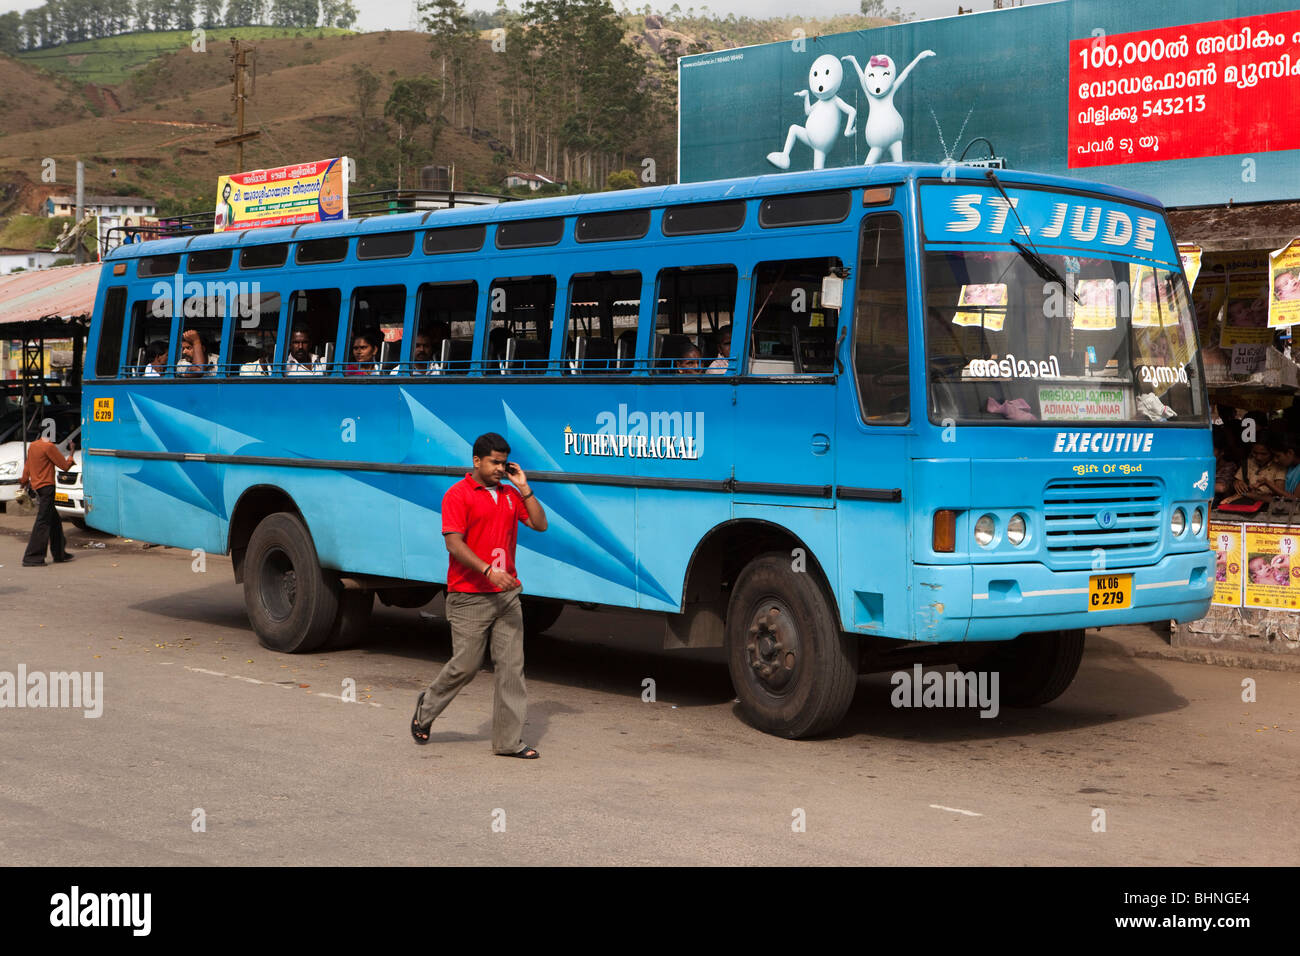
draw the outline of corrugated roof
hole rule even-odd
[[[0,277],[0,325],[55,316],[66,317],[92,313],[102,263],[95,262],[11,274]]]
[[[1253,251],[1271,251],[1281,248],[1300,234],[1300,202],[1275,202],[1247,205],[1171,209],[1168,213],[1170,227],[1176,241],[1196,243],[1208,252]]]

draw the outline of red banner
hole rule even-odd
[[[1074,168],[1298,149],[1300,140],[1300,14],[1298,10],[1072,41],[1070,48],[1068,167]]]

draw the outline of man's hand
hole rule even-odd
[[[510,462],[507,466],[506,478],[510,481],[518,488],[521,493],[526,495],[529,491],[529,487],[526,473],[515,462]]]
[[[1245,482],[1239,479],[1234,479],[1233,486],[1234,491],[1239,495],[1245,495],[1249,493],[1249,488]]]
[[[494,568],[489,568],[486,577],[490,584],[505,591],[516,589],[521,587],[521,582],[505,571]]]
[[[193,329],[183,331],[182,336],[182,342],[191,346],[200,341],[199,333]]]

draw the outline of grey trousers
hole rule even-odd
[[[449,592],[446,597],[446,613],[452,632],[453,655],[426,690],[417,718],[419,725],[426,729],[440,715],[460,690],[472,680],[482,665],[485,650],[490,646],[495,669],[492,748],[497,754],[513,754],[523,749],[522,733],[527,703],[524,675],[523,624],[520,600],[520,589],[496,593]]]

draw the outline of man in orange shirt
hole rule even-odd
[[[28,487],[38,499],[37,515],[22,563],[26,567],[45,566],[45,556],[48,546],[55,564],[73,560],[67,551],[65,539],[55,504],[55,469],[66,471],[73,467],[73,461],[62,454],[54,444],[42,437],[29,444],[27,457],[20,481],[20,488]]]

